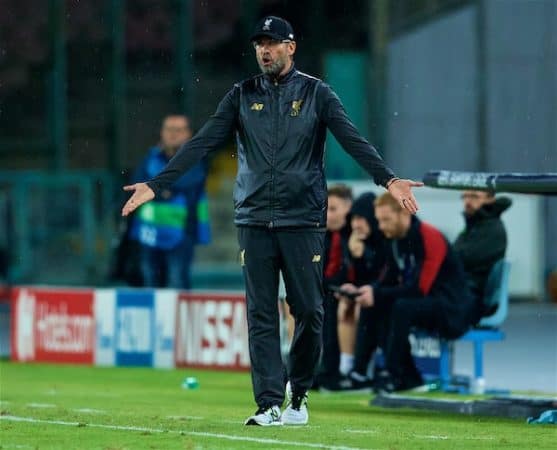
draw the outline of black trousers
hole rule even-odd
[[[416,327],[427,330],[434,331],[442,331],[446,327],[445,320],[441,314],[439,300],[431,297],[425,297],[423,298],[416,298],[400,299],[396,300],[393,306],[387,344],[386,361],[387,368],[394,377],[402,380],[420,377],[419,373],[412,358],[410,345],[408,337],[412,327]]]
[[[392,304],[391,300],[390,301],[378,302],[372,307],[360,309],[360,314],[357,326],[354,365],[353,370],[361,375],[366,375],[368,366],[371,359],[378,347],[380,347],[385,350],[388,333],[391,318]]]
[[[282,404],[284,400],[286,375],[290,381],[294,392],[302,392],[310,389],[320,355],[323,318],[323,285],[324,232],[310,229],[270,229],[262,227],[239,227],[240,262],[243,268],[246,290],[249,345],[252,381],[255,401],[259,407]],[[281,359],[278,302],[279,270],[283,274],[290,310],[295,320],[295,329],[286,372]]]
[[[324,302],[324,318],[322,340],[323,346],[321,360],[321,367],[318,376],[320,382],[325,382],[336,379],[339,375],[340,353],[338,335],[338,317],[337,313],[338,307],[338,301],[330,292],[326,292]]]

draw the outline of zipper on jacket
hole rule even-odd
[[[273,228],[274,214],[275,188],[275,170],[274,166],[275,162],[275,156],[277,144],[280,112],[280,87],[278,87],[278,82],[276,79],[274,83],[273,95],[272,122],[272,131],[271,154],[271,165],[270,210],[270,217],[269,228]]]

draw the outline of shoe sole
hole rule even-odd
[[[255,419],[248,419],[245,423],[244,425],[247,426],[280,426],[284,425],[283,422],[262,423],[258,423]]]
[[[373,389],[370,387],[365,388],[349,389],[345,389],[335,390],[322,387],[319,390],[320,393],[335,394],[339,393],[350,394],[372,393]]]

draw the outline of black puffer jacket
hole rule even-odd
[[[507,197],[498,197],[494,203],[484,205],[470,217],[465,216],[466,226],[456,239],[453,247],[463,263],[464,268],[469,278],[472,292],[477,299],[482,297],[489,273],[495,262],[505,257],[507,243],[507,237],[504,225],[500,217],[502,213],[510,207],[513,202]]]
[[[147,184],[157,193],[171,184],[208,152],[219,149],[235,130],[238,144],[238,172],[234,190],[235,224],[274,227],[326,227],[327,192],[324,171],[324,144],[327,127],[340,143],[374,179],[377,184],[384,185],[394,176],[376,151],[358,132],[348,117],[339,99],[329,86],[320,80],[302,73],[293,68],[285,76],[277,80],[260,75],[237,84],[228,92],[213,115],[195,137],[185,144],[162,172]]]
[[[351,257],[355,273],[355,284],[360,285],[369,284],[377,280],[381,274],[386,263],[388,252],[386,240],[383,234],[379,229],[377,221],[375,217],[374,209],[375,194],[371,192],[367,192],[360,195],[353,203],[348,219],[349,221],[354,215],[362,217],[366,220],[372,232],[364,242],[365,246],[363,255],[359,258]]]

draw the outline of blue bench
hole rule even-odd
[[[498,329],[507,317],[509,300],[508,295],[508,291],[510,267],[510,263],[505,260],[500,260],[494,266],[489,274],[486,286],[485,301],[486,305],[496,306],[496,310],[492,315],[482,318],[477,327],[469,331],[457,340],[473,342],[474,348],[474,385],[483,379],[483,343],[489,341],[502,341],[505,337],[504,333]],[[440,345],[440,381],[442,390],[451,390],[451,367],[452,343],[445,340],[441,340]]]

